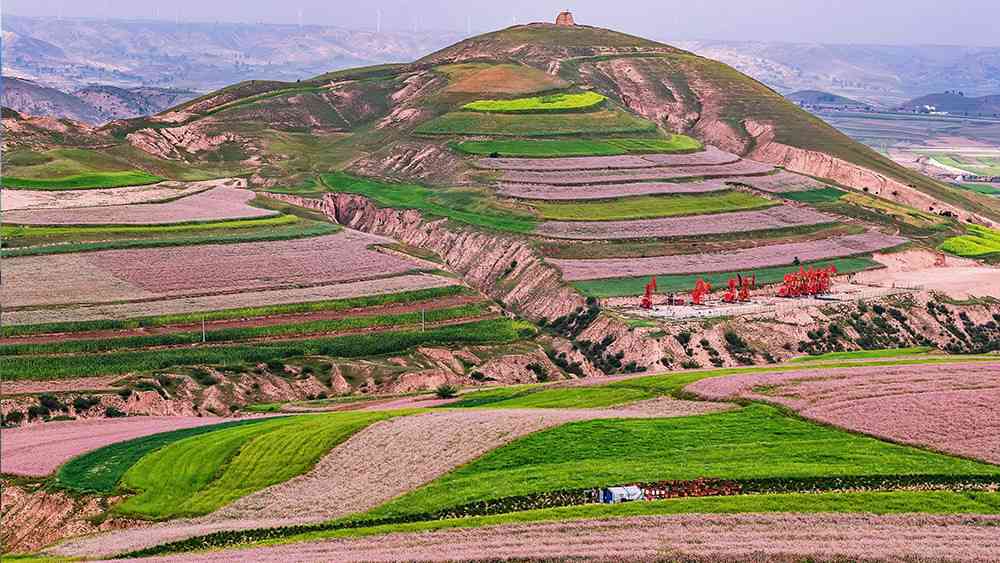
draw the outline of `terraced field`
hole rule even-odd
[[[517,114],[526,113],[574,112],[591,110],[603,105],[607,98],[600,94],[593,92],[585,92],[577,94],[555,94],[510,100],[482,100],[468,103],[461,107],[467,111],[493,113],[512,113]]]
[[[685,182],[643,182],[616,184],[605,184],[590,186],[575,186],[528,184],[501,184],[496,192],[501,195],[521,199],[555,201],[575,201],[651,195],[698,194],[724,191],[732,189],[728,183],[736,178],[723,178],[710,180]]]
[[[715,165],[701,165],[657,166],[634,169],[626,168],[597,171],[589,170],[525,171],[518,170],[505,171],[501,178],[504,183],[516,184],[568,185],[591,185],[632,182],[666,180],[685,178],[722,178],[732,176],[750,176],[767,174],[773,170],[772,166],[745,160],[736,163]]]
[[[967,234],[947,239],[939,248],[944,251],[960,256],[978,258],[1000,255],[1000,231],[976,225],[968,225]]]
[[[56,209],[79,208],[147,203],[160,203],[187,196],[218,186],[218,181],[184,183],[178,182],[162,182],[150,185],[108,189],[99,189],[72,191],[14,190],[4,194],[3,209],[9,211],[24,209]]]
[[[422,124],[416,128],[415,133],[425,135],[462,135],[473,136],[480,135],[504,137],[552,137],[593,134],[602,135],[615,134],[651,133],[656,131],[655,124],[616,109],[606,109],[587,113],[557,114],[508,114],[469,112],[451,112]]]

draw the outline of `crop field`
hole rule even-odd
[[[579,422],[536,433],[491,452],[433,482],[370,512],[371,516],[391,516],[412,513],[426,513],[485,500],[530,494],[622,483],[709,478],[744,480],[763,478],[831,478],[898,475],[964,475],[1000,476],[1000,467],[896,445],[791,418],[768,406],[750,406],[738,411],[668,419],[604,420]]]
[[[1000,197],[1000,185],[996,184],[968,183],[963,183],[961,184],[953,184],[957,188],[985,195],[991,196]]]
[[[122,476],[122,488],[140,492],[114,507],[114,512],[126,516],[157,520],[174,517],[206,514],[238,498],[309,471],[324,454],[359,430],[377,421],[394,416],[386,412],[361,412],[283,417],[256,424],[231,427],[172,443],[142,458]]]
[[[961,169],[973,174],[992,176],[996,175],[1000,175],[1000,158],[985,156],[962,155],[954,154],[944,155],[937,153],[929,153],[934,160],[951,167]]]
[[[789,260],[797,258],[802,262],[811,262],[834,258],[862,255],[904,244],[907,240],[903,238],[870,231],[859,235],[850,235],[798,243],[778,244],[718,254],[696,254],[676,256],[622,259],[567,260],[557,259],[548,260],[563,271],[564,279],[571,281],[657,275],[686,274],[739,271],[751,272],[758,269],[791,264]]]
[[[4,194],[3,209],[7,211],[26,209],[63,209],[165,202],[207,190],[215,186],[218,182],[201,182],[185,183],[161,182],[156,184],[121,188],[60,191],[32,190],[12,190]]]
[[[462,109],[467,111],[497,113],[537,113],[560,112],[575,112],[592,110],[602,106],[608,98],[595,92],[585,92],[576,94],[561,93],[509,100],[480,100],[465,104]]]
[[[829,187],[819,189],[788,192],[781,194],[787,199],[804,203],[821,203],[835,201],[845,195],[845,192],[836,188]]]
[[[323,175],[323,183],[334,191],[360,194],[371,198],[382,206],[403,209],[416,209],[431,217],[444,217],[456,222],[494,230],[527,233],[534,229],[536,221],[533,217],[523,212],[497,206],[484,192],[479,190],[435,188],[412,184],[386,183],[371,179],[356,177],[341,173]]]
[[[759,190],[771,193],[786,194],[794,192],[818,190],[826,188],[825,184],[809,177],[780,170],[771,174],[739,179],[734,181],[751,186]]]
[[[12,211],[5,214],[5,223],[39,225],[110,225],[115,224],[144,225],[201,222],[272,216],[277,212],[247,205],[256,195],[250,190],[219,187],[210,190],[174,200],[166,203],[123,205],[67,209],[24,210]]]
[[[647,138],[591,140],[585,139],[464,141],[451,144],[454,149],[466,154],[502,158],[550,158],[573,157],[612,156],[632,154],[655,154],[662,153],[681,154],[702,150],[701,142],[683,135],[673,134],[669,139]],[[478,163],[483,167],[500,167],[492,164],[501,164],[491,161]],[[712,146],[707,151],[717,151]]]
[[[404,274],[396,276],[361,281],[292,288],[146,301],[5,311],[3,315],[4,335],[81,330],[99,330],[140,326],[144,323],[175,323],[208,321],[257,315],[290,314],[327,309],[328,304],[345,300],[359,304],[350,306],[370,306],[393,302],[406,302],[414,292],[422,299],[449,295],[461,289],[454,279],[426,274]],[[339,305],[331,305],[335,310]]]
[[[939,249],[959,256],[975,258],[983,258],[996,254],[1000,254],[1000,231],[976,225],[966,225],[967,234],[947,239],[940,245]]]
[[[729,279],[737,276],[737,274],[748,275],[756,274],[757,284],[772,284],[781,282],[785,274],[798,270],[798,267],[787,265],[778,267],[773,267],[750,270],[715,273],[657,276],[658,291],[662,293],[691,291],[699,278],[711,283],[714,288],[723,289]],[[587,296],[600,298],[642,295],[650,276],[640,277],[603,279],[573,282],[573,286]],[[839,273],[846,274],[863,271],[880,265],[869,258],[845,258],[841,259],[803,263],[803,267],[826,267],[832,265],[836,266]]]
[[[835,372],[796,372],[792,374],[763,374],[706,379],[686,387],[687,391],[709,399],[731,399],[739,397],[772,402],[791,408],[807,418],[892,441],[911,444],[1000,464],[1000,418],[995,407],[1000,396],[1000,363],[978,363],[971,365],[846,368]]]
[[[596,171],[623,170],[680,166],[707,166],[733,164],[740,162],[741,158],[710,146],[700,151],[675,154],[670,152],[642,154],[625,154],[609,156],[561,157],[539,158],[514,158],[494,157],[482,158],[472,161],[477,168],[510,171],[530,171],[547,172],[592,170]],[[524,143],[551,144],[571,143],[575,141],[520,141]],[[612,144],[626,141],[626,139],[616,140],[603,141]],[[498,143],[514,143],[519,141],[494,141]],[[658,143],[663,141],[651,138],[650,143]],[[637,143],[643,140],[638,139],[633,141]]]
[[[713,165],[664,166],[636,169],[615,169],[604,171],[585,170],[531,171],[511,170],[503,172],[502,182],[518,184],[571,185],[588,185],[665,180],[688,178],[723,178],[733,176],[750,176],[767,174],[773,170],[772,166],[745,160],[733,163]]]
[[[589,240],[619,240],[733,233],[833,223],[835,219],[831,216],[808,209],[774,204],[761,198],[740,192],[726,192],[741,195],[735,203],[728,197],[713,201],[709,196],[691,196],[683,201],[684,206],[670,206],[679,196],[666,196],[659,198],[628,198],[605,204],[606,210],[600,206],[603,202],[595,201],[585,208],[581,203],[566,204],[569,209],[556,208],[557,215],[571,215],[566,211],[587,212],[602,216],[616,212],[628,219],[622,210],[633,210],[635,221],[549,221],[539,224],[535,232],[543,236],[560,239]],[[759,204],[765,208],[754,211],[728,211],[721,207],[723,203],[737,204],[742,201],[748,205]],[[680,216],[646,220],[640,220],[658,210],[663,215],[682,209],[686,211],[698,211],[705,208],[704,214],[676,214]],[[698,207],[704,198],[710,205]],[[550,207],[539,209],[552,209],[553,204],[546,204]],[[652,204],[660,204],[659,210]],[[717,207],[710,211],[713,203]]]
[[[337,299],[324,299],[280,304],[281,299],[267,300],[273,304],[259,306],[195,311],[179,313],[116,319],[109,315],[99,320],[83,321],[65,321],[54,323],[4,326],[0,336],[4,337],[101,331],[122,331],[135,329],[197,324],[203,322],[216,323],[220,321],[249,319],[317,313],[333,313],[396,305],[406,305],[428,301],[452,298],[468,298],[475,295],[472,291],[448,279],[427,277],[433,282],[423,288],[415,287],[425,276],[404,276],[398,278],[387,278],[386,281],[395,280],[403,283],[397,286],[386,285],[368,293]],[[418,278],[414,280],[403,279],[411,277]],[[434,278],[441,282],[433,284]]]
[[[497,191],[497,194],[520,199],[559,201],[606,199],[652,195],[689,194],[701,194],[731,190],[726,178],[709,180],[688,182],[644,182],[617,184],[603,184],[590,186],[526,184],[501,184]]]
[[[542,219],[560,221],[613,221],[696,215],[709,215],[737,211],[760,209],[777,205],[773,202],[755,195],[737,191],[727,191],[710,193],[657,196],[641,196],[608,200],[568,202],[552,202],[544,201],[534,202],[533,205]]]
[[[539,137],[593,134],[602,135],[640,133],[652,133],[656,131],[656,125],[646,120],[632,116],[622,111],[605,109],[586,113],[556,114],[507,114],[460,111],[448,113],[418,126],[415,130],[416,134],[431,135],[477,135],[525,137]]]
[[[460,63],[434,67],[436,71],[445,74],[449,80],[449,85],[445,88],[445,92],[464,93],[482,93],[519,95],[564,88],[569,84],[543,71],[525,65],[513,64]]]
[[[84,493],[114,493],[124,473],[146,455],[178,441],[236,426],[243,426],[267,421],[271,418],[259,417],[226,421],[222,419],[205,425],[179,429],[115,442],[75,457],[60,466],[56,476],[58,487]]]
[[[300,356],[324,356],[350,358],[400,353],[416,346],[467,344],[486,344],[514,342],[532,335],[534,330],[530,325],[505,319],[491,319],[418,330],[395,331],[255,344],[180,348],[160,350],[126,351],[93,354],[38,356],[19,356],[5,359],[5,379],[10,380],[43,380],[88,377],[150,371],[185,365],[211,365],[234,366]]]
[[[165,179],[140,171],[116,172],[87,173],[48,179],[36,179],[5,176],[3,182],[5,187],[9,189],[55,190],[72,190],[112,188],[159,183]]]
[[[59,148],[42,152],[19,150],[5,155],[3,187],[15,189],[63,190],[113,188],[157,183],[164,179],[137,169],[126,160],[100,151],[70,148]]]
[[[82,302],[96,303],[177,295],[273,288],[300,285],[317,285],[390,276],[415,270],[437,268],[432,263],[369,250],[370,245],[384,243],[388,239],[346,230],[333,235],[286,241],[103,251],[73,254],[12,258],[5,262],[4,290],[7,306],[72,304]],[[36,283],[39,275],[44,275],[47,282],[43,287]]]
[[[856,206],[875,211],[880,214],[889,216],[909,226],[924,229],[932,229],[944,227],[946,220],[935,214],[922,211],[886,200],[867,195],[855,193],[849,193],[838,199]]]
[[[37,477],[48,476],[62,464],[75,457],[111,444],[159,433],[220,423],[225,420],[199,417],[180,417],[174,416],[97,419],[77,421],[54,422],[2,430],[2,443],[0,447],[2,457],[0,473]]]

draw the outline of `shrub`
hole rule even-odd
[[[203,386],[208,387],[219,383],[219,379],[213,376],[208,370],[202,368],[198,368],[192,371],[192,378],[198,383]]]
[[[545,367],[540,364],[536,362],[532,362],[526,366],[528,370],[532,372],[535,376],[537,381],[541,382],[545,382],[549,380],[549,374]]]
[[[675,335],[676,340],[683,346],[687,348],[692,338],[692,334],[686,330]]]
[[[684,369],[700,369],[701,365],[697,361],[693,359],[688,359],[683,361],[681,365]]]
[[[76,412],[80,412],[88,410],[94,406],[100,404],[100,400],[96,398],[92,397],[78,397],[73,400],[72,405]]]
[[[108,406],[105,410],[105,417],[110,418],[119,418],[126,417],[127,414],[113,406]]]
[[[122,389],[120,389],[117,394],[124,400],[128,400],[131,396],[133,392],[132,389],[126,388]]]
[[[458,389],[456,386],[448,384],[442,384],[436,388],[435,393],[438,398],[442,399],[455,398],[458,394]]]
[[[43,394],[38,397],[39,404],[48,411],[66,410],[66,406],[57,398],[50,394]]]
[[[2,421],[0,421],[3,425],[17,425],[21,423],[25,418],[25,414],[20,411],[15,410],[9,412],[5,415],[2,416]]]
[[[50,415],[50,411],[46,407],[39,405],[33,405],[28,408],[28,412],[27,410],[29,420],[31,419],[46,418]]]

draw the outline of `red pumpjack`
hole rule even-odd
[[[778,297],[796,297],[821,295],[829,292],[832,282],[832,278],[837,272],[836,266],[832,265],[826,268],[816,268],[810,267],[808,271],[801,267],[799,271],[789,273],[784,276],[784,282],[778,293]]]
[[[640,305],[644,309],[652,309],[653,305],[652,297],[657,288],[656,279],[654,275],[645,286],[645,292]]]
[[[699,305],[703,304],[704,297],[712,292],[711,284],[699,278],[692,293],[691,302],[694,305]]]

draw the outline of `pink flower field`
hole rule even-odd
[[[724,400],[739,398],[762,400],[787,406],[808,418],[893,441],[929,447],[941,451],[1000,464],[1000,362],[966,362],[948,365],[880,366],[756,374],[705,379],[688,386],[686,390],[707,399]]]
[[[836,221],[834,217],[807,208],[782,205],[760,210],[707,215],[700,215],[629,221],[550,221],[542,223],[536,228],[536,234],[552,238],[586,240],[625,239],[656,237],[687,236],[739,232],[828,223]]]
[[[804,261],[809,261],[863,254],[903,244],[907,239],[872,231],[863,234],[842,236],[812,241],[771,245],[722,253],[713,253],[625,259],[552,259],[548,261],[561,269],[566,279],[571,281],[622,277],[746,270],[790,264],[795,256]]]
[[[479,168],[513,171],[562,171],[585,170],[602,170],[703,165],[717,165],[734,163],[742,160],[737,156],[709,145],[704,151],[690,154],[662,154],[584,157],[550,158],[483,158],[475,161],[475,166]]]
[[[50,474],[64,463],[77,456],[110,444],[163,432],[225,422],[226,419],[194,417],[136,417],[58,422],[30,425],[17,428],[0,430],[0,473],[34,477],[42,477]]]
[[[253,191],[226,187],[219,187],[163,203],[143,203],[80,208],[21,210],[6,213],[5,221],[10,223],[34,225],[95,225],[116,224],[139,225],[254,218],[277,215],[277,212],[247,205],[256,195]]]

